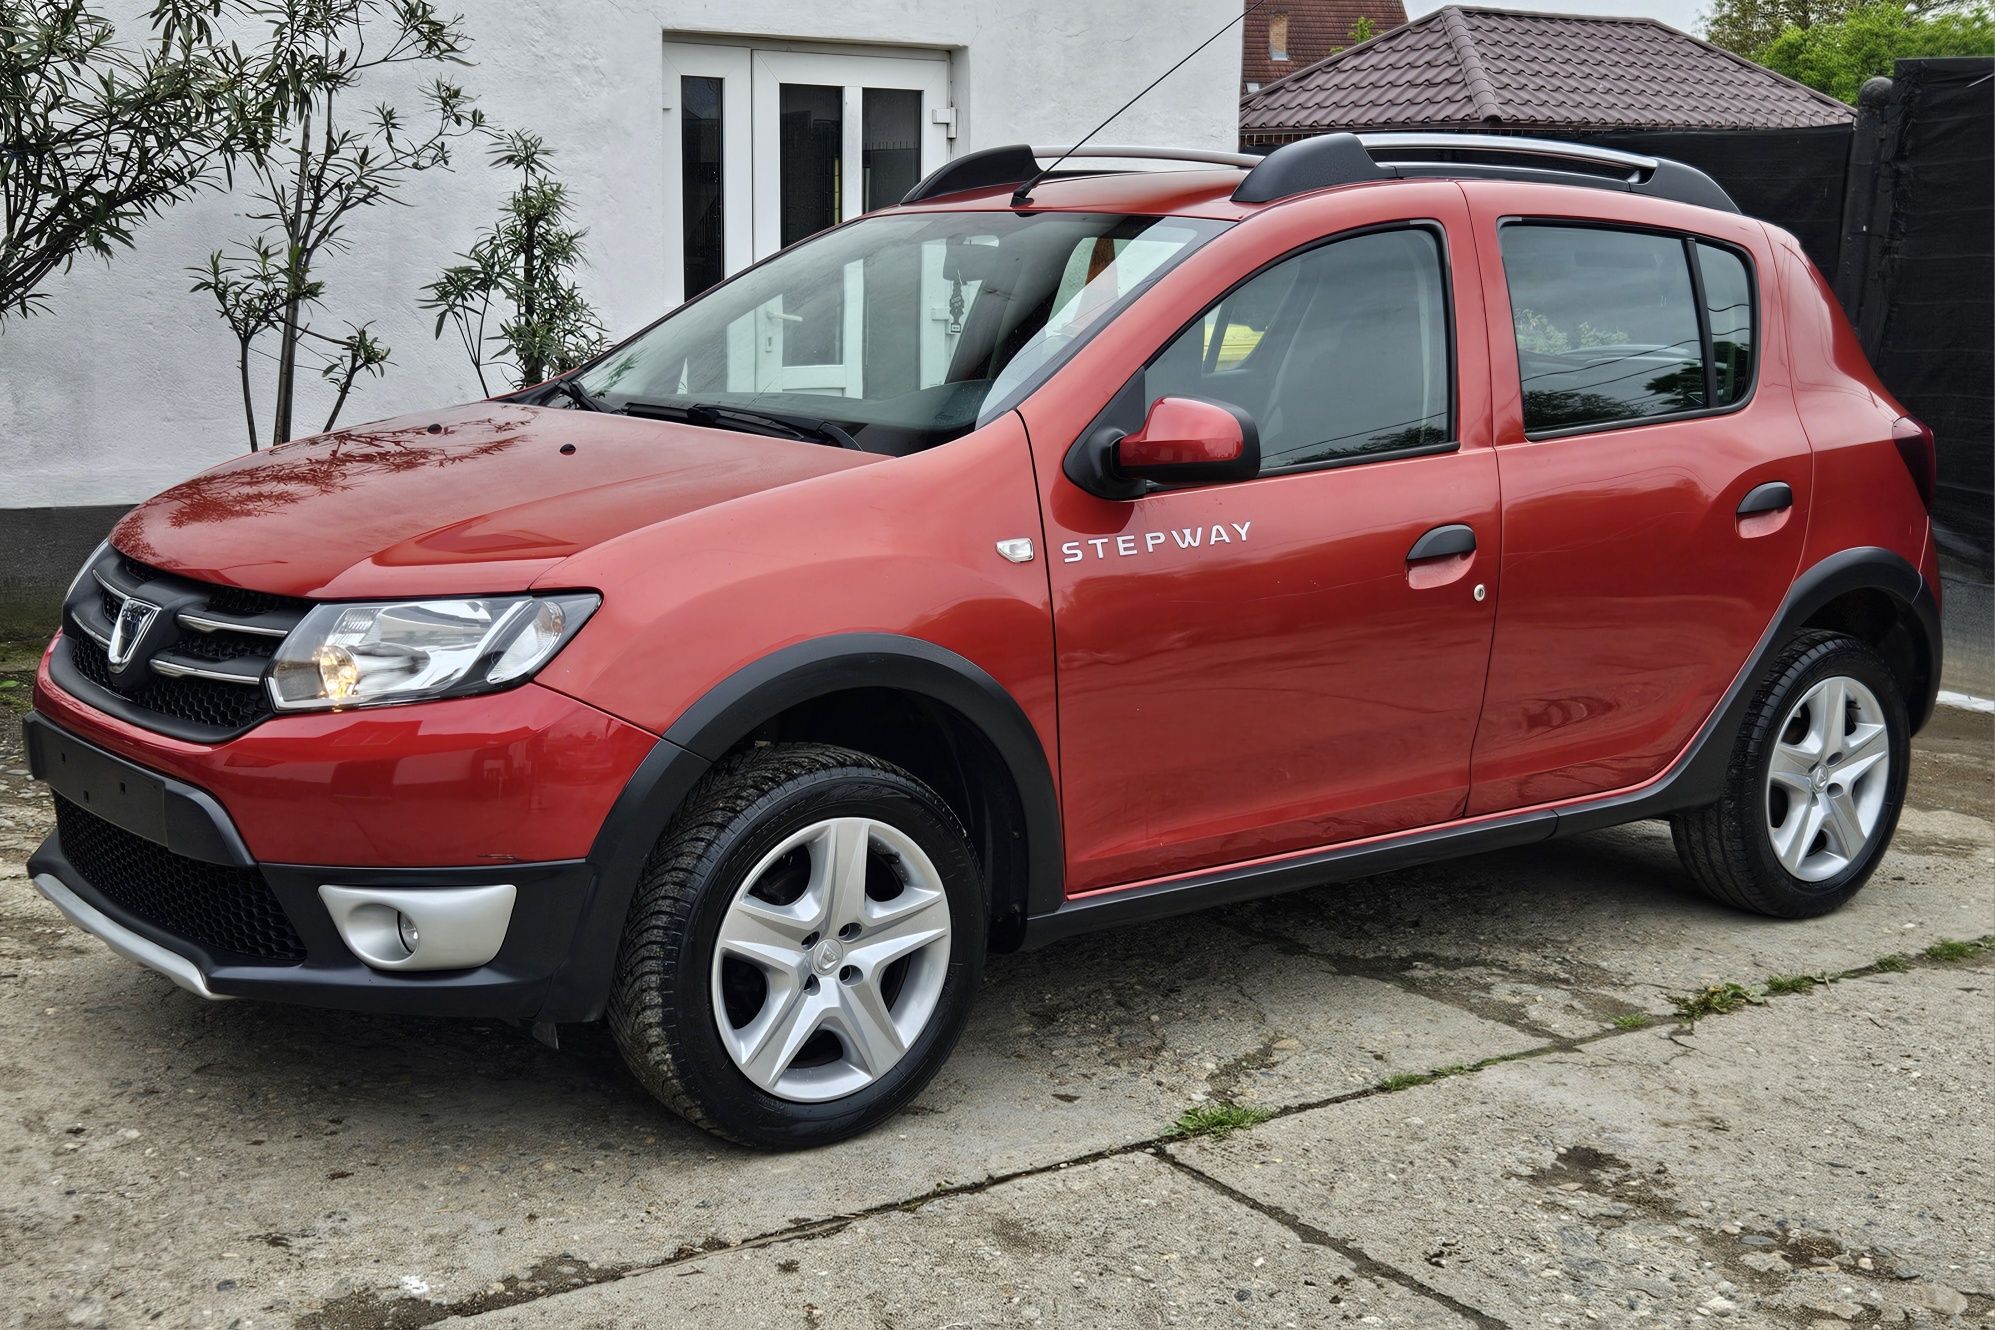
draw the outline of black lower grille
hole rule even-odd
[[[260,873],[256,869],[213,864],[183,856],[125,830],[62,797],[56,796],[57,831],[64,856],[93,889],[127,912],[168,933],[206,948],[271,961],[298,962],[306,956],[304,945]]]

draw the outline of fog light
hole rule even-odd
[[[344,943],[361,961],[378,970],[445,970],[482,966],[495,958],[504,943],[518,891],[512,884],[495,884],[472,887],[380,888],[322,885],[318,893]]]

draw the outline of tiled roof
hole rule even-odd
[[[1849,123],[1852,107],[1654,20],[1561,15],[1451,6],[1346,50],[1242,98],[1242,134],[1247,139],[1277,139],[1337,129],[1510,128],[1581,130],[1792,128]]]
[[[1242,86],[1267,84],[1304,68],[1353,43],[1350,33],[1361,20],[1369,20],[1375,33],[1383,33],[1407,22],[1403,0],[1268,0],[1248,15],[1243,25]],[[1287,60],[1272,60],[1268,35],[1274,18],[1287,17]]]

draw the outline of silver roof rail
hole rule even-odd
[[[1126,145],[1086,145],[1078,148],[1057,146],[1034,146],[1030,149],[1036,158],[1079,160],[1099,159],[1144,159],[1250,168],[1263,159],[1251,154],[1154,146]]]
[[[1702,171],[1671,159],[1646,156],[1588,144],[1498,135],[1434,133],[1333,133],[1296,141],[1276,149],[1251,170],[1231,197],[1241,203],[1264,203],[1337,185],[1403,177],[1465,177],[1509,179],[1615,189],[1738,213],[1740,208],[1720,186]]]
[[[902,205],[918,203],[942,195],[1023,183],[1038,174],[1040,159],[1053,160],[1064,157],[1071,161],[1146,160],[1250,169],[1264,159],[1250,154],[1138,145],[1087,145],[1077,151],[1066,147],[1014,144],[985,149],[955,157],[918,183],[901,201]]]
[[[1542,139],[1476,134],[1385,132],[1361,133],[1356,136],[1375,161],[1382,150],[1389,154],[1435,151],[1539,159],[1622,172],[1632,183],[1656,171],[1659,159],[1598,146]]]

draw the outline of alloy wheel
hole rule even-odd
[[[1803,694],[1790,710],[1773,745],[1765,786],[1766,821],[1774,853],[1786,872],[1804,882],[1822,882],[1837,875],[1859,857],[1884,818],[1890,771],[1890,739],[1887,716],[1875,693],[1859,680],[1839,675],[1821,680]]]
[[[842,817],[817,822],[790,835],[761,859],[737,892],[719,927],[712,969],[712,1008],[722,1042],[735,1065],[758,1087],[785,1100],[819,1102],[847,1096],[875,1082],[901,1060],[934,1015],[948,967],[952,927],[949,904],[938,870],[916,841],[888,823],[864,817]]]

